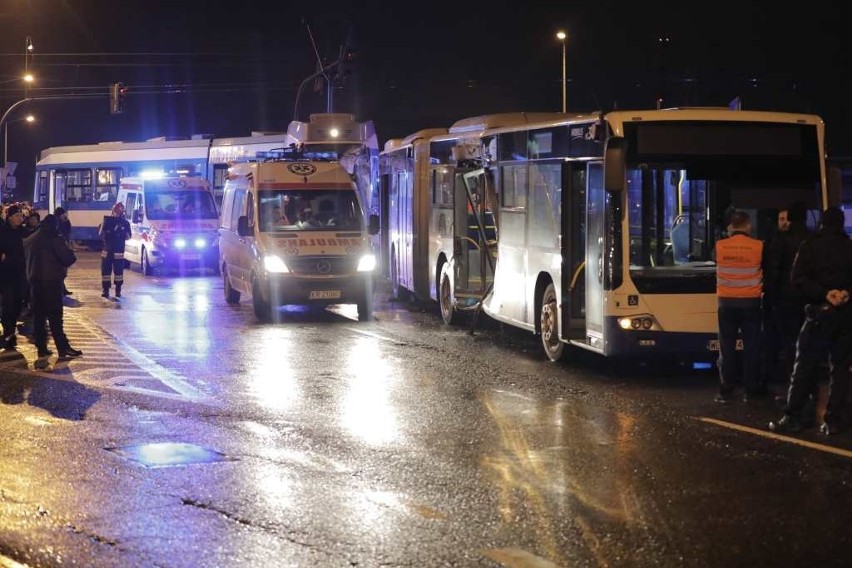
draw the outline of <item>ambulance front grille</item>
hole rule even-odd
[[[299,257],[288,259],[287,263],[288,267],[293,274],[305,276],[335,276],[351,274],[355,272],[357,268],[357,258],[345,257]]]

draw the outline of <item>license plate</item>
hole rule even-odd
[[[715,339],[708,341],[707,348],[710,351],[714,351],[718,352],[720,348],[718,339]],[[743,350],[743,344],[742,339],[738,339],[736,343],[735,350]]]
[[[200,254],[194,253],[185,253],[181,255],[181,259],[186,260],[198,260],[201,258]]]
[[[314,300],[339,299],[341,296],[341,291],[337,290],[317,290],[309,292],[309,299]]]

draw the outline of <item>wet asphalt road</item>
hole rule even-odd
[[[768,434],[765,423],[779,415],[773,404],[715,406],[715,372],[696,372],[674,365],[601,360],[584,352],[558,366],[543,360],[533,337],[486,322],[472,335],[463,327],[443,327],[434,307],[391,301],[384,283],[376,287],[374,321],[358,323],[354,305],[325,311],[287,312],[277,324],[257,324],[248,301],[228,307],[218,276],[126,275],[125,298],[119,307],[100,301],[96,253],[82,252],[67,281],[74,294],[66,309],[66,332],[84,357],[35,367],[35,349],[22,336],[17,351],[0,355],[0,566],[511,566],[848,566],[852,557],[852,487],[852,433],[826,438],[812,430],[792,438]]]

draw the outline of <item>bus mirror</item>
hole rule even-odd
[[[606,146],[604,160],[604,189],[610,192],[621,193],[624,189],[626,169],[625,160],[625,151],[626,143],[624,138],[616,137],[611,137],[606,141]]]
[[[247,216],[243,215],[238,218],[237,228],[237,232],[239,236],[244,237],[251,236],[251,229],[250,229]]]
[[[371,214],[369,217],[368,233],[371,235],[375,235],[379,233],[380,228],[379,221],[379,216],[375,214]]]

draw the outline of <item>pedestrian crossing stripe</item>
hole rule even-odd
[[[72,310],[65,310],[64,329],[71,345],[83,351],[84,355],[78,358],[57,360],[55,356],[45,359],[38,359],[35,345],[19,334],[17,350],[0,352],[0,369],[22,375],[74,381],[91,386],[134,392],[153,396],[184,400],[205,401],[208,397],[203,392],[191,385],[185,377],[164,367],[118,338],[90,319]]]

